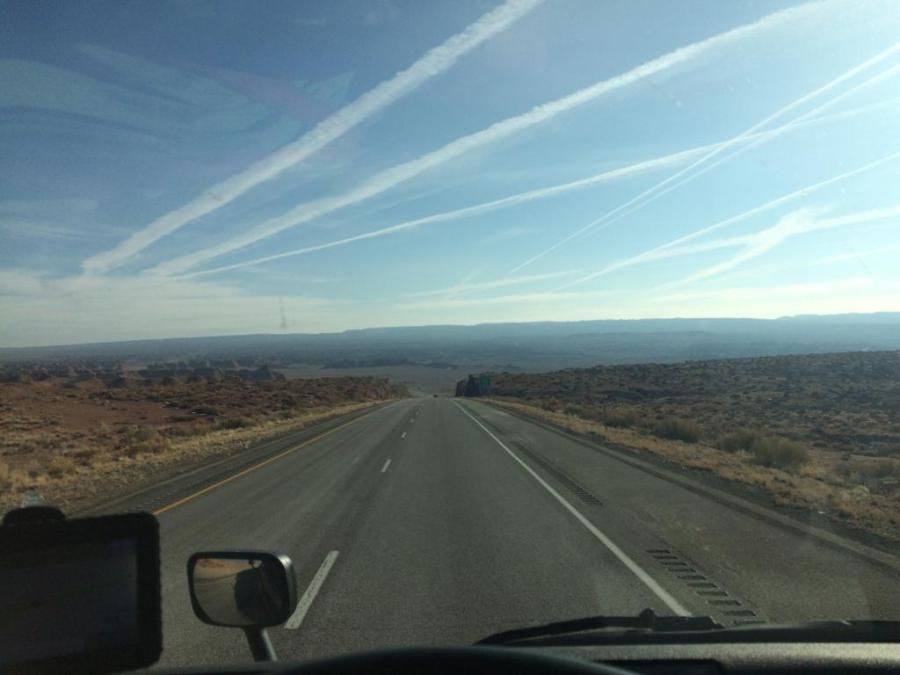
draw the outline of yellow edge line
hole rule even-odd
[[[327,436],[366,416],[364,415],[348,421],[305,441],[263,461],[204,488],[196,492],[151,512],[156,516],[171,510],[254,471]]]

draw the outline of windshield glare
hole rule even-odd
[[[200,622],[192,608],[184,564],[195,551],[273,550],[293,560],[299,605],[271,637],[282,658],[303,658],[398,645],[471,644],[493,634],[588,617],[648,621],[657,632],[800,624],[822,620],[900,621],[900,252],[900,13],[890,0],[631,2],[508,0],[398,2],[1,3],[0,59],[0,508],[53,503],[74,516],[143,510],[158,517],[161,535],[165,667],[251,660],[234,632]],[[654,624],[653,615],[699,621]]]

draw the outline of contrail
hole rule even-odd
[[[427,53],[409,67],[373,88],[348,105],[329,116],[300,138],[207,190],[195,199],[155,220],[112,249],[86,259],[81,265],[87,272],[103,272],[121,266],[151,244],[191,222],[224,206],[260,184],[270,180],[302,162],[364,121],[453,66],[461,57],[533,10],[542,0],[509,0]]]
[[[706,150],[709,146],[697,148],[637,163],[566,183],[541,188],[470,206],[421,217],[369,232],[320,245],[282,252],[217,268],[182,275],[178,278],[188,278],[260,264],[279,259],[345,245],[363,240],[381,237],[416,228],[423,225],[464,218],[534,200],[545,198],[669,166],[686,160],[702,151]]]
[[[823,188],[871,170],[900,158],[900,152],[896,152],[857,168],[793,191],[763,204],[711,225],[650,249],[644,252],[607,265],[597,271],[581,277],[556,289],[557,293],[615,271],[668,256],[665,251],[707,234],[808,195]]]
[[[666,285],[667,287],[680,286],[721,274],[734,268],[775,248],[788,239],[800,235],[829,229],[879,221],[894,218],[900,218],[900,207],[895,206],[886,208],[875,209],[829,218],[819,218],[815,209],[802,209],[787,215],[771,227],[745,237],[744,249],[729,259],[694,273],[680,280]]]
[[[556,100],[540,105],[525,113],[502,120],[480,131],[459,138],[436,150],[381,172],[341,195],[324,198],[301,204],[284,214],[266,221],[246,232],[220,244],[157,266],[150,273],[164,274],[179,273],[208,260],[247,246],[285,230],[370,198],[458,157],[547,121],[605,95],[694,60],[714,50],[788,22],[806,20],[823,6],[819,3],[809,3],[769,14],[756,21],[672,51],[621,74],[599,82]]]
[[[900,63],[879,73],[853,86],[794,119],[792,122],[768,133],[757,134],[758,137],[751,142],[739,147],[731,153],[703,167],[695,173],[684,178],[675,185],[671,185],[661,192],[649,198],[646,203],[654,200],[685,183],[690,181],[710,171],[725,162],[763,143],[767,142],[780,135],[794,124],[803,124],[823,112],[863,89],[870,87],[900,72]],[[638,205],[634,210],[643,205]]]
[[[620,179],[684,162],[720,144],[714,143],[629,165],[573,181],[537,189],[482,203],[418,218],[364,233],[321,244],[273,254],[228,265],[181,275],[177,278],[191,278],[253,266],[280,259],[307,254],[351,244],[361,241],[392,235],[424,225],[472,216],[538,199],[546,198]],[[885,106],[883,102],[860,107],[827,116],[816,117],[800,122],[792,122],[774,129],[747,136],[743,141],[750,141],[817,123],[832,121],[858,115]]]
[[[860,251],[855,251],[824,257],[807,263],[808,266],[820,266],[833,264],[839,262],[860,260],[864,258],[891,253],[900,252],[900,245],[890,245],[877,248]]]
[[[486,290],[526,284],[577,274],[578,270],[568,270],[557,272],[528,275],[517,277],[510,277],[488,281],[472,283],[464,282],[445,288],[409,293],[404,297],[416,298],[458,295]]]
[[[832,107],[863,89],[870,87],[896,74],[900,69],[900,63],[863,81],[827,100],[810,110],[794,119],[791,124],[801,124]],[[644,204],[648,203],[712,170],[721,164],[738,156],[761,144],[765,143],[782,134],[790,124],[783,126],[769,134],[759,134],[759,138],[750,143],[740,146],[732,152],[701,168],[695,173],[687,176],[677,183],[669,186],[660,192],[647,199]],[[640,204],[627,212],[629,213],[644,205]],[[620,215],[623,218],[628,213]]]
[[[886,59],[900,51],[900,43],[897,43],[781,108],[714,149],[688,166],[684,168],[603,215],[571,233],[548,248],[510,270],[508,274],[513,274],[528,266],[577,237],[601,225],[607,226],[682,185],[696,178],[722,163],[772,138],[767,138],[730,155],[694,174],[682,177],[725,151],[768,124]],[[795,121],[799,121],[821,111],[826,105],[830,106],[851,93],[845,92],[836,98],[809,112]],[[886,74],[882,72],[850,91],[854,91],[863,86],[867,86],[883,78]]]

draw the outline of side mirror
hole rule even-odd
[[[287,556],[255,551],[231,551],[227,552],[204,552],[192,554],[188,562],[188,573],[191,601],[196,616],[207,624],[248,629],[259,629],[280,625],[286,622],[293,612],[297,603],[296,588],[292,562]]]

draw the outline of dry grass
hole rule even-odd
[[[181,382],[160,386],[108,386],[98,380],[74,384],[63,377],[37,382],[0,383],[0,510],[17,505],[28,491],[37,490],[48,500],[70,509],[103,500],[179,468],[237,451],[264,437],[300,429],[405,393],[377,378],[332,378],[320,380],[260,382]]]
[[[717,443],[717,447],[722,450],[728,452],[749,451],[756,441],[759,436],[758,432],[743,430],[728,433],[722,436]]]
[[[764,466],[786,469],[795,469],[809,462],[810,458],[810,450],[801,443],[784,438],[773,436],[762,436],[755,439],[748,449],[755,461]]]
[[[598,367],[543,373],[501,373],[492,375],[493,395],[508,405],[526,405],[525,409],[576,431],[599,435],[623,446],[646,449],[687,466],[708,471],[767,490],[778,503],[821,511],[898,540],[900,535],[900,351],[823,354]]]
[[[771,357],[663,364],[608,366],[543,373],[496,373],[492,375],[493,395],[532,403],[550,411],[560,411],[620,428],[665,429],[665,419],[689,420],[696,425],[700,442],[715,444],[730,433],[763,431],[767,434],[787,438],[818,449],[876,457],[900,457],[900,352],[867,352]]]
[[[11,470],[7,463],[0,464],[0,486],[4,489],[0,506],[5,510],[19,503],[28,491],[36,490],[49,501],[69,509],[87,505],[92,502],[109,498],[131,487],[145,482],[173,467],[189,466],[245,449],[253,442],[278,434],[300,430],[335,417],[372,406],[378,402],[342,404],[332,408],[316,410],[284,420],[263,422],[238,429],[210,429],[182,437],[167,437],[159,434],[123,446],[115,452],[98,448],[80,450],[26,465],[26,470]],[[137,433],[139,439],[147,434]]]
[[[684,466],[705,471],[767,491],[776,504],[807,509],[825,513],[894,540],[900,540],[900,461],[893,458],[862,458],[812,449],[786,439],[756,434],[728,437],[724,449],[700,443],[661,438],[643,429],[609,426],[600,421],[567,414],[563,409],[549,410],[544,406],[501,398],[492,398],[498,405],[539,418],[574,432],[609,442],[627,449],[648,451]]]
[[[653,435],[666,439],[675,440],[691,443],[695,443],[700,439],[701,433],[700,428],[694,423],[688,420],[683,420],[676,418],[669,417],[657,422],[652,428]]]

